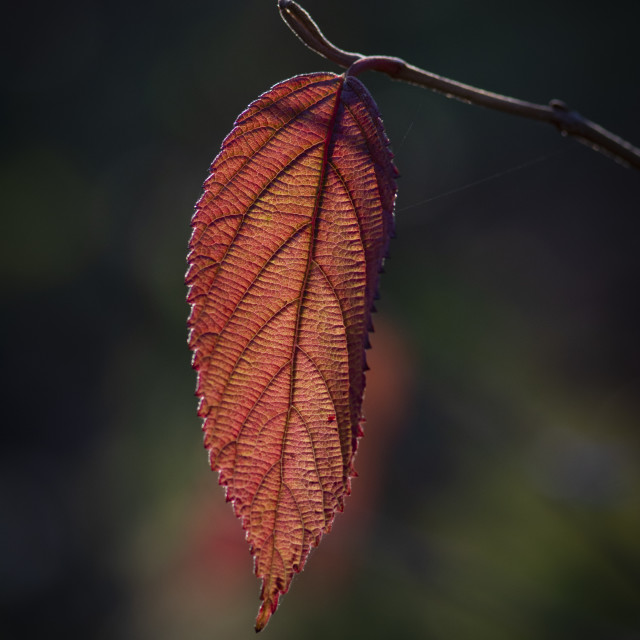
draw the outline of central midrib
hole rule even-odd
[[[330,145],[332,140],[345,78],[341,75],[332,112],[327,128],[325,139],[322,159],[309,231],[309,243],[304,276],[301,284],[296,315],[290,362],[290,379],[288,408],[281,442],[280,465],[280,484],[276,506],[276,516],[284,484],[284,467],[283,460],[285,444],[292,412],[294,389],[294,366],[296,351],[298,347],[299,330],[304,299],[312,263],[314,250],[318,215],[322,198],[322,192],[327,172]],[[312,451],[315,458],[315,451],[311,440]],[[324,497],[324,489],[321,489]]]

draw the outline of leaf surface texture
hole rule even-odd
[[[213,164],[193,219],[187,277],[191,307],[189,343],[198,377],[199,414],[204,420],[204,440],[210,459],[243,526],[255,561],[255,574],[262,580],[261,605],[255,629],[263,629],[294,574],[302,569],[309,552],[329,529],[349,490],[360,424],[371,310],[378,276],[392,230],[396,172],[375,103],[359,80],[348,76],[321,73],[294,77],[273,87],[242,112]]]

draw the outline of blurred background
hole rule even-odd
[[[266,638],[385,638],[449,640],[640,639],[640,175],[558,134],[550,127],[459,103],[369,72],[361,77],[379,104],[402,176],[397,206],[397,236],[382,281],[365,406],[367,418],[351,499],[262,635]],[[1,638],[239,639],[252,637],[259,590],[242,532],[203,452],[184,322],[188,313],[183,282],[189,221],[210,163],[238,113],[269,86],[294,74],[338,68],[302,47],[279,19],[275,0],[155,2],[15,3],[3,24],[2,111],[0,272],[3,385],[0,475],[0,634]],[[307,0],[305,5],[332,41],[349,50],[399,56],[442,75],[539,103],[556,97],[637,145],[640,141],[639,5],[636,1],[578,2]]]

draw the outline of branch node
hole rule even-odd
[[[393,78],[397,77],[407,66],[405,61],[399,58],[384,56],[366,56],[359,59],[349,66],[345,75],[354,77],[367,70],[373,70],[384,73]]]
[[[552,99],[551,101],[550,99],[549,105],[552,109],[560,111],[568,112],[569,111],[569,107],[568,106],[564,101],[556,99]]]

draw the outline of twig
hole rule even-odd
[[[428,88],[452,98],[519,116],[552,124],[564,135],[572,137],[624,165],[640,170],[640,149],[569,108],[564,102],[552,99],[548,105],[536,104],[487,91],[436,75],[409,64],[399,58],[383,56],[368,56],[340,49],[327,40],[309,14],[293,0],[277,0],[281,16],[294,33],[312,50],[342,67],[348,68],[347,75],[355,75],[369,69],[385,73],[393,78]]]

